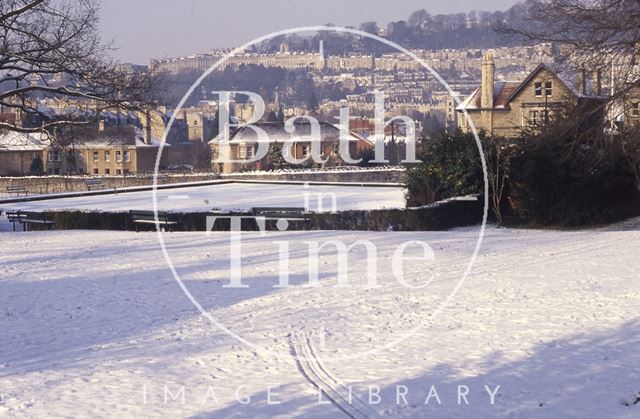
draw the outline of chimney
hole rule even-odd
[[[151,120],[150,111],[148,108],[145,112],[145,128],[144,141],[147,145],[151,143]]]
[[[594,71],[593,76],[592,88],[593,90],[592,94],[594,94],[598,96],[602,96],[602,73],[601,69],[598,69]]]
[[[486,53],[483,58],[481,68],[481,108],[486,109],[492,109],[494,105],[494,80],[495,66],[492,53]]]
[[[579,93],[583,95],[586,95],[587,87],[587,82],[586,71],[584,67],[581,67],[579,72],[578,79],[578,83]]]

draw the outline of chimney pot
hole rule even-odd
[[[482,77],[481,84],[481,108],[486,109],[492,109],[494,106],[494,88],[495,66],[492,53],[489,52],[484,55],[481,68]]]

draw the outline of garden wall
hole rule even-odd
[[[220,175],[213,173],[191,174],[163,174],[158,177],[158,185],[166,184],[209,181],[214,180],[240,180],[320,182],[351,182],[400,183],[404,181],[404,168],[354,169],[280,172],[263,172],[239,173]],[[43,176],[41,177],[0,177],[0,196],[6,196],[6,187],[12,185],[25,186],[29,194],[44,194],[88,191],[85,181],[96,177],[70,176]],[[97,178],[102,181],[101,189],[119,189],[138,186],[148,186],[153,184],[153,175],[129,175],[125,177],[112,176]]]

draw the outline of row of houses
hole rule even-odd
[[[57,174],[82,174],[102,176],[122,176],[134,173],[150,173],[155,169],[160,143],[166,129],[167,113],[149,112],[137,117],[138,124],[132,123],[109,125],[103,121],[75,129],[71,138],[66,138],[62,148],[61,143],[41,134],[13,132],[0,133],[0,175]],[[475,128],[496,136],[516,137],[526,130],[540,126],[567,104],[598,105],[605,103],[599,72],[589,75],[585,72],[574,77],[553,71],[549,66],[540,63],[524,80],[516,81],[495,80],[495,64],[491,54],[485,54],[482,63],[482,77],[480,86],[456,107],[458,128],[465,131]],[[248,127],[240,127],[229,133],[229,162],[219,162],[221,148],[213,111],[207,116],[188,108],[179,114],[159,160],[158,168],[162,170],[180,167],[227,173],[231,172],[274,168],[276,156],[271,152],[255,158],[261,149],[254,130]],[[302,165],[318,165],[310,162],[314,145],[310,138],[310,123],[296,122],[294,131],[289,133],[280,117],[278,121],[257,123],[252,125],[265,131],[273,144],[293,143],[292,148],[285,147],[283,151]],[[350,123],[348,132],[349,156],[355,160],[373,152],[374,144],[371,139],[375,126],[372,120],[354,118]],[[350,164],[340,157],[340,129],[331,123],[320,122],[320,149],[315,151],[325,162],[322,167]],[[634,126],[640,124],[640,93],[631,95],[620,105],[602,113],[602,120],[612,128],[626,124]],[[402,159],[396,145],[404,143],[404,130],[402,125],[389,124],[385,129],[386,158],[394,165]]]

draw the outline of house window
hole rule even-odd
[[[631,109],[631,115],[634,117],[640,117],[640,102],[636,102],[638,103],[633,103]]]
[[[130,152],[128,151],[124,151],[124,161],[126,162],[130,162]]]
[[[99,173],[99,169],[98,168],[94,168],[93,170],[93,174],[96,175],[100,174]]]
[[[282,149],[282,154],[283,158],[289,157],[290,151],[290,147],[288,146],[283,146]]]
[[[128,169],[124,169],[124,175],[128,175],[130,174],[130,170]]]
[[[118,150],[115,153],[116,158],[116,162],[122,162],[122,152]]]
[[[310,153],[310,146],[306,145],[303,145],[302,147],[302,151],[303,157],[308,157]]]
[[[244,159],[246,158],[246,148],[241,146],[237,148],[239,149],[238,150],[239,158]]]
[[[547,124],[549,120],[550,115],[549,111],[545,110],[533,110],[529,112],[529,117],[528,121],[530,126],[537,126]]]
[[[122,170],[120,169],[116,169],[116,175],[120,175],[122,174]]]
[[[548,96],[552,96],[552,82],[550,81],[546,81],[545,84],[545,95]]]
[[[252,158],[254,157],[254,149],[252,145],[248,146],[247,145],[246,152],[247,158],[251,159]]]
[[[535,96],[537,97],[541,97],[542,95],[542,84],[541,82],[537,82],[534,84]]]
[[[97,151],[93,151],[93,160],[94,162],[98,162],[99,160],[99,152]]]
[[[104,174],[106,175],[110,175],[110,170],[109,168],[105,168]]]
[[[48,155],[48,160],[50,161],[59,162],[60,160],[60,151],[58,150],[51,150]]]
[[[104,158],[105,162],[110,162],[110,151],[105,151],[104,154]]]

